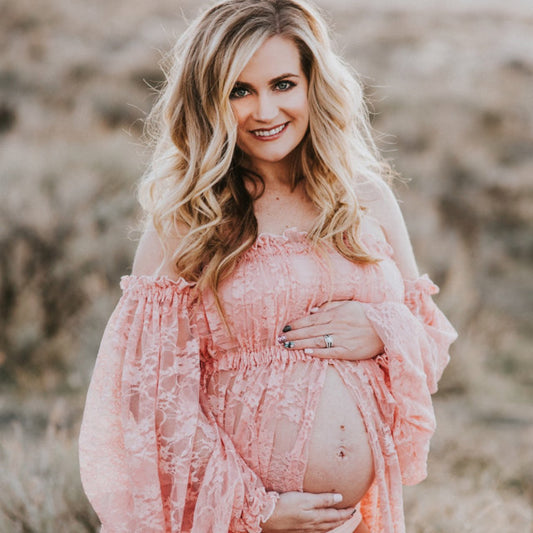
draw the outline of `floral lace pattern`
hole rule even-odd
[[[367,232],[362,236],[365,246],[382,260],[376,264],[360,265],[351,263],[332,250],[320,254],[307,239],[306,234],[292,229],[279,236],[262,234],[241,259],[231,277],[223,282],[220,292],[230,330],[224,327],[210,292],[199,293],[194,285],[181,280],[130,276],[122,279],[123,295],[106,328],[89,389],[80,437],[80,461],[83,486],[103,525],[103,532],[256,532],[272,512],[280,492],[301,490],[307,461],[306,448],[328,365],[333,364],[357,403],[364,420],[374,458],[375,482],[361,503],[362,516],[374,533],[405,533],[401,484],[419,482],[426,474],[427,452],[435,424],[430,396],[448,360],[448,347],[455,337],[454,330],[430,298],[438,290],[426,275],[414,281],[402,281],[389,244]],[[366,314],[383,340],[386,352],[376,359],[353,362],[316,359],[299,350],[286,351],[275,340],[284,324],[329,300],[354,299],[364,303]],[[273,443],[279,431],[285,436],[283,445]]]

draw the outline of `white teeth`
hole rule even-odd
[[[253,131],[253,134],[257,136],[266,137],[275,135],[282,131],[285,127],[285,124],[271,130],[257,130]]]

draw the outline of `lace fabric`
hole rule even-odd
[[[272,513],[278,494],[266,492],[261,481],[236,452],[232,442],[200,405],[200,368],[197,342],[188,319],[190,286],[182,280],[176,283],[164,279],[126,278],[122,281],[123,295],[106,328],[88,394],[80,438],[80,462],[82,479],[86,493],[102,522],[104,533],[183,531],[197,532],[260,531],[259,523]]]
[[[361,503],[362,517],[375,533],[405,533],[401,484],[419,482],[425,475],[429,441],[435,425],[430,396],[448,360],[448,347],[455,337],[454,330],[430,298],[437,288],[426,276],[404,283],[394,262],[391,248],[383,239],[367,233],[362,237],[365,245],[383,260],[374,265],[355,265],[332,251],[326,260],[309,244],[305,233],[292,229],[279,236],[262,234],[219,291],[231,327],[228,333],[219,316],[211,293],[199,293],[194,286],[181,279],[176,282],[167,279],[129,276],[122,280],[123,295],[106,328],[89,389],[80,438],[80,464],[84,488],[103,524],[103,532],[256,532],[272,512],[280,492],[301,490],[307,459],[306,447],[328,365],[334,365],[361,410],[374,458],[375,482]],[[275,341],[284,324],[328,300],[354,299],[364,302],[367,316],[385,343],[384,355],[357,363],[314,358],[301,351],[285,351]]]

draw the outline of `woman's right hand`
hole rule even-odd
[[[353,507],[339,509],[335,508],[342,500],[342,495],[331,493],[318,494],[302,492],[287,492],[281,494],[270,518],[261,525],[263,533],[303,533],[326,532],[339,526],[350,518],[353,512]]]

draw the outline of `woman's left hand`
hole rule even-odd
[[[278,342],[287,349],[302,349],[308,354],[318,357],[325,358],[351,360],[359,360],[372,358],[382,353],[384,348],[383,343],[366,317],[363,303],[356,301],[343,301],[339,302],[329,302],[320,307],[311,309],[311,315],[293,321],[285,327],[278,338]],[[326,347],[328,338],[324,336],[328,336],[333,343],[331,347]]]

